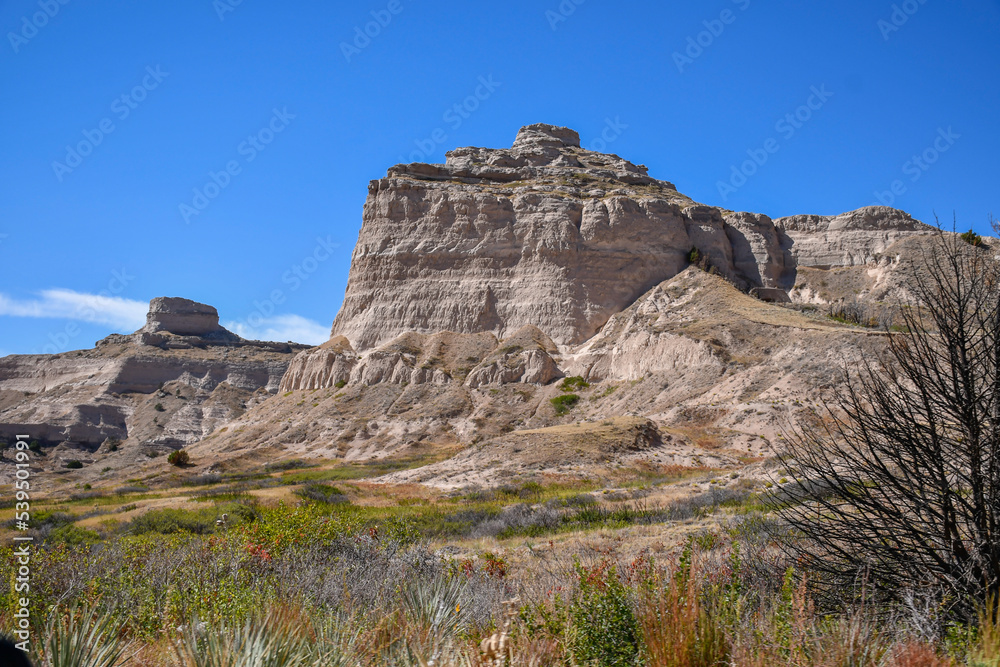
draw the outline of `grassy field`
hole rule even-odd
[[[449,495],[420,485],[378,485],[367,478],[422,464],[414,457],[367,464],[311,465],[293,462],[256,473],[204,476],[173,487],[144,489],[136,483],[115,491],[77,490],[75,496],[38,502],[32,522],[40,545],[33,559],[31,610],[42,664],[109,665],[647,665],[651,666],[772,665],[982,665],[1000,665],[1000,625],[988,617],[976,629],[953,624],[933,610],[874,609],[862,599],[849,609],[824,609],[810,598],[807,573],[790,566],[776,546],[789,536],[767,512],[764,486],[740,482],[717,470],[663,467],[622,472],[616,480],[553,478]],[[117,662],[58,663],[55,657],[80,644],[120,657]],[[12,586],[0,592],[2,627],[10,627],[16,602]],[[13,583],[13,555],[7,547],[0,562],[6,578]],[[0,516],[6,530],[12,528],[12,508]]]

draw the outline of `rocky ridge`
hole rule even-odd
[[[849,297],[874,300],[906,292],[901,268],[935,231],[900,211],[875,206],[836,216],[797,216],[778,218],[699,205],[623,158],[584,151],[572,129],[540,125],[522,128],[511,149],[462,148],[448,153],[446,165],[397,165],[371,184],[344,302],[326,344],[297,355],[282,381],[278,396],[245,413],[227,433],[215,433],[193,451],[252,458],[255,451],[356,460],[433,448],[475,446],[452,460],[386,478],[443,486],[490,483],[537,468],[536,443],[569,423],[594,425],[626,416],[650,420],[662,443],[629,456],[682,465],[731,465],[769,449],[783,430],[809,416],[807,405],[839,385],[843,362],[880,343],[873,332],[832,322],[813,306]],[[565,413],[551,401],[569,396]],[[567,469],[549,460],[546,471]]]
[[[358,352],[374,348],[407,332],[489,332],[501,339],[526,325],[536,326],[560,345],[579,345],[593,336],[612,316],[626,308],[650,288],[687,268],[692,248],[714,269],[743,290],[764,289],[776,300],[786,300],[799,266],[848,266],[862,263],[904,236],[928,234],[933,229],[894,209],[871,207],[837,217],[799,216],[773,221],[765,215],[734,212],[695,203],[666,182],[649,177],[645,168],[616,156],[583,150],[574,131],[545,124],[522,127],[511,149],[459,148],[448,153],[445,165],[410,164],[391,167],[386,177],[371,183],[342,308],[333,323],[332,336],[344,336]]]
[[[835,216],[804,215],[779,218],[700,205],[626,159],[580,149],[578,134],[566,128],[535,124],[521,129],[510,149],[460,148],[448,153],[445,165],[396,165],[370,186],[343,306],[334,321],[330,340],[315,348],[243,340],[219,326],[215,308],[178,299],[154,299],[144,328],[129,336],[111,335],[93,350],[35,359],[11,357],[0,361],[0,423],[0,429],[26,424],[52,429],[52,440],[93,449],[123,437],[135,451],[186,446],[202,471],[287,457],[357,460],[462,450],[452,459],[384,478],[454,488],[543,474],[589,474],[607,465],[737,466],[773,451],[783,430],[812,418],[809,407],[842,383],[842,363],[881,345],[878,331],[839,324],[825,316],[825,307],[848,298],[875,305],[908,295],[904,268],[924,251],[935,230],[892,208],[870,207]]]
[[[242,414],[248,405],[276,391],[292,357],[307,346],[244,340],[220,326],[217,311],[210,306],[179,298],[157,298],[151,302],[146,326],[131,335],[114,334],[96,343],[96,348],[53,355],[13,355],[0,359],[0,440],[10,440],[20,432],[59,451],[46,462],[55,466],[65,456],[82,459],[118,451],[123,465],[134,463],[136,454],[156,454],[197,441],[222,424]]]

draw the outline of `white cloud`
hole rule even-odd
[[[224,324],[226,328],[244,338],[252,340],[285,342],[290,341],[312,345],[318,345],[329,340],[329,327],[298,315],[290,314],[276,316],[269,318],[260,318],[259,324],[252,326],[244,322],[229,321]]]
[[[67,289],[57,288],[40,291],[40,299],[26,300],[13,299],[0,292],[0,315],[20,317],[70,319],[111,326],[129,333],[143,326],[149,303],[118,297],[81,293]]]

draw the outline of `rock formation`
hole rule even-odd
[[[220,326],[218,312],[214,307],[182,298],[170,297],[158,297],[151,300],[146,324],[140,331],[151,333],[166,332],[179,335],[198,336],[209,336],[225,330]]]
[[[744,457],[768,455],[784,430],[810,417],[805,408],[841,383],[842,363],[882,344],[873,331],[832,321],[821,309],[838,300],[857,299],[872,304],[908,296],[905,267],[924,252],[933,229],[892,208],[870,207],[836,216],[803,215],[779,218],[700,205],[624,158],[583,150],[575,131],[548,125],[522,127],[510,149],[462,148],[449,152],[445,165],[399,164],[370,186],[345,297],[328,342],[316,348],[243,340],[220,326],[216,309],[180,298],[153,299],[146,325],[134,334],[108,336],[94,350],[0,360],[0,436],[21,432],[132,468],[160,450],[185,446],[203,466],[281,456],[365,459],[463,448],[455,458],[386,478],[456,488],[539,472],[566,474],[615,461],[704,466],[737,465]]]
[[[385,383],[394,384],[465,384],[473,388],[489,384],[533,383],[546,384],[562,375],[551,356],[557,349],[550,339],[535,327],[526,326],[501,343],[490,333],[462,334],[443,332],[431,335],[412,333],[403,334],[386,344],[360,354],[356,353],[344,337],[338,336],[317,348],[303,352],[296,356],[282,380],[279,392],[336,387],[351,384],[373,385]]]
[[[874,263],[887,248],[898,241],[930,233],[932,228],[914,219],[905,212],[886,207],[872,206],[835,216],[799,215],[781,218],[774,222],[780,233],[787,241],[789,254],[796,266],[826,269],[863,265]]]
[[[204,437],[219,425],[241,414],[249,403],[276,391],[293,355],[307,346],[244,340],[219,325],[216,308],[179,298],[157,298],[151,302],[146,326],[131,335],[112,335],[98,342],[96,348],[53,355],[13,355],[0,359],[0,440],[8,440],[21,432],[40,442],[89,453],[110,443],[124,451],[156,453],[162,448],[176,448]]]
[[[577,345],[592,337],[607,321],[655,285],[681,272],[689,263],[689,253],[695,247],[708,264],[740,288],[792,289],[797,265],[833,267],[860,264],[903,236],[925,233],[931,229],[892,209],[872,207],[833,218],[798,216],[774,222],[765,215],[732,212],[697,204],[678,192],[672,184],[649,177],[645,169],[616,156],[583,150],[575,131],[548,125],[522,127],[511,149],[460,148],[448,153],[445,165],[414,164],[393,166],[385,178],[371,183],[342,308],[334,321],[332,335],[346,337],[357,352],[374,348],[407,332],[491,333],[502,339],[526,325],[537,327],[559,345]]]

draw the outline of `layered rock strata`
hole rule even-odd
[[[733,212],[698,204],[678,192],[671,183],[651,178],[645,169],[619,157],[581,149],[576,132],[547,124],[522,127],[511,149],[462,148],[449,152],[444,165],[413,164],[393,166],[385,178],[371,182],[343,306],[334,321],[331,335],[345,337],[356,352],[376,348],[407,332],[491,333],[501,339],[526,326],[535,326],[560,346],[581,344],[649,289],[688,267],[694,248],[706,264],[744,290],[763,289],[769,300],[786,300],[782,294],[794,286],[797,266],[848,266],[867,260],[903,236],[927,233],[931,229],[892,209],[873,207],[836,217],[800,216],[773,221],[765,215]]]
[[[13,355],[0,359],[0,441],[24,432],[37,441],[53,445],[64,443],[92,451],[107,442],[133,442],[138,445],[176,447],[198,440],[219,425],[239,415],[256,396],[275,392],[294,354],[306,348],[302,345],[246,341],[220,326],[216,308],[180,298],[156,298],[151,302],[146,326],[131,335],[112,335],[98,342],[95,348],[52,355]]]

